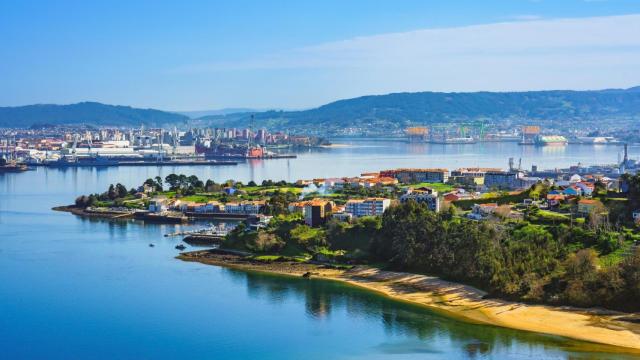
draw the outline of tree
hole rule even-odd
[[[118,193],[117,193],[114,185],[112,184],[111,184],[108,189],[107,194],[108,199],[113,200],[117,198],[118,197]]]
[[[267,203],[267,210],[268,214],[275,215],[279,215],[288,213],[288,201],[286,195],[280,191],[276,191],[269,199]]]
[[[155,189],[155,191],[163,191],[163,182],[161,177],[160,176],[156,176],[155,179],[155,183],[153,184]]]
[[[247,186],[251,187],[255,187],[258,185],[255,183],[256,182],[252,180],[248,182],[247,185]]]
[[[127,196],[128,192],[128,191],[125,186],[119,183],[115,185],[115,192],[117,196],[117,198],[123,198]]]
[[[199,180],[197,176],[193,175],[190,175],[186,180],[188,187],[199,188],[197,187],[201,188],[204,187],[202,181]]]
[[[75,206],[81,208],[85,208],[89,205],[87,205],[89,202],[89,197],[88,197],[84,195],[77,197],[75,201]]]
[[[172,174],[169,175],[165,177],[165,181],[169,184],[170,188],[170,190],[174,191],[178,189],[180,185],[178,175],[172,173]]]
[[[580,306],[593,306],[595,301],[592,291],[596,284],[597,276],[597,254],[591,249],[582,249],[568,258],[565,264],[566,271],[567,285],[564,294],[566,301],[572,304]]]
[[[628,302],[628,306],[634,306],[633,310],[637,310],[640,309],[640,304],[638,304],[637,299],[640,299],[640,247],[636,247],[635,251],[621,263],[620,270],[620,276],[624,279],[626,292],[624,299]]]

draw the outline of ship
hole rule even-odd
[[[432,139],[428,142],[435,144],[474,144],[476,143],[476,139],[472,137],[468,136],[469,137],[458,137],[452,138],[436,139]]]
[[[23,164],[15,163],[9,163],[4,165],[0,165],[0,173],[10,173],[27,171],[28,169],[27,165]]]
[[[562,146],[567,145],[568,141],[564,136],[558,135],[537,135],[534,140],[534,144],[537,146]]]
[[[45,161],[44,165],[51,167],[81,167],[86,166],[95,167],[110,166],[114,166],[118,165],[118,161],[114,159],[110,159],[106,157],[100,156],[87,156],[65,155],[56,160]]]
[[[267,153],[263,147],[259,146],[253,146],[237,144],[212,144],[208,146],[201,144],[196,144],[195,149],[197,154],[203,154],[208,159],[259,159],[267,157]]]

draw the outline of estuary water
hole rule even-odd
[[[129,167],[98,169],[40,169],[18,174],[0,174],[0,359],[159,359],[180,358],[211,359],[455,359],[461,358],[488,359],[628,359],[631,355],[609,353],[600,347],[563,338],[466,323],[339,283],[249,273],[175,260],[177,239],[162,236],[177,229],[172,225],[153,225],[130,221],[83,220],[70,214],[51,211],[52,206],[71,203],[80,194],[104,191],[110,183],[120,182],[131,188],[147,178],[174,172],[222,181],[229,179],[249,180],[310,178],[328,176],[356,175],[362,172],[397,167],[506,166],[507,157],[521,158],[524,166],[535,164],[542,168],[566,166],[577,163],[615,163],[619,147],[572,146],[551,150],[507,144],[484,144],[453,146],[415,145],[385,142],[350,142],[348,146],[304,152],[296,159],[255,161],[227,167]],[[632,158],[640,152],[631,147]]]

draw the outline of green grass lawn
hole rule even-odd
[[[293,193],[298,194],[302,192],[302,188],[287,186],[277,187],[279,186],[264,186],[266,187],[258,186],[246,186],[239,189],[245,191],[249,194],[260,194],[268,192],[274,192],[279,190],[281,192],[289,192]]]
[[[188,202],[190,202],[205,203],[209,201],[216,200],[220,197],[219,196],[213,195],[195,194],[197,195],[191,195],[180,198],[180,200]]]
[[[560,220],[564,220],[569,218],[568,214],[563,214],[551,211],[545,210],[539,210],[538,212],[538,216],[549,220],[555,220],[553,219]]]

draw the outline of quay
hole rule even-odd
[[[76,162],[54,162],[34,163],[29,165],[43,167],[53,167],[57,168],[62,167],[105,167],[128,166],[209,166],[231,166],[239,164],[235,161],[207,160],[192,160],[188,161],[117,161]]]

